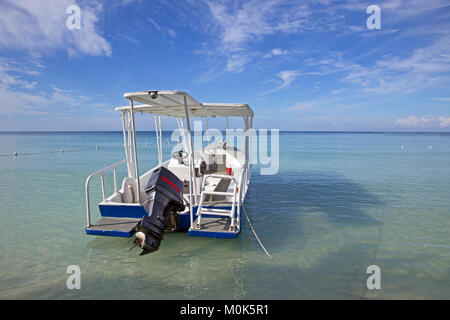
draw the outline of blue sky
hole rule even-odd
[[[282,130],[382,130],[405,131],[450,131],[450,4],[447,0],[335,1],[331,0],[309,1],[202,1],[155,1],[133,0],[110,1],[40,0],[2,0],[0,6],[0,130],[121,130],[120,118],[113,108],[128,103],[122,96],[125,92],[155,89],[184,90],[201,102],[241,102],[250,104],[256,113],[254,124],[255,128],[278,128]],[[375,4],[381,8],[381,29],[369,30],[366,25],[368,6]],[[72,4],[79,6],[81,13],[81,29],[66,28],[67,9]],[[138,129],[153,130],[152,119],[140,120]]]

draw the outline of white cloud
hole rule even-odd
[[[346,88],[342,88],[342,89],[331,90],[331,91],[330,93],[334,95],[337,95],[346,91]]]
[[[320,106],[322,102],[318,101],[309,101],[307,102],[299,102],[292,106],[286,109],[288,111],[302,111],[316,107]]]
[[[283,89],[289,87],[292,82],[301,74],[298,70],[285,70],[278,73],[277,76],[281,81],[282,83],[278,86],[275,88],[260,94],[258,95],[266,95]]]
[[[206,1],[209,11],[210,16],[204,19],[212,22],[205,29],[211,34],[213,38],[218,44],[214,54],[218,54],[226,59],[226,70],[232,72],[242,72],[245,66],[256,56],[251,48],[252,45],[267,36],[279,33],[284,34],[296,32],[300,31],[306,24],[306,18],[309,13],[308,6],[294,1],[283,2],[278,0],[261,1],[257,0],[253,0],[234,5],[232,2],[218,2]],[[272,50],[269,56],[284,54],[285,52],[278,48]]]
[[[230,54],[227,61],[226,70],[231,72],[235,72],[239,73],[243,71],[246,64],[251,60],[251,56],[250,55],[245,53],[236,52]]]
[[[303,111],[311,109],[316,109],[316,111],[320,109],[324,110],[328,113],[337,111],[341,112],[343,111],[361,107],[365,104],[358,99],[344,99],[335,95],[330,97],[322,97],[317,99],[306,101],[300,101],[289,107],[284,110],[289,111]],[[325,114],[323,111],[320,113]]]
[[[442,117],[439,117],[440,126],[443,128],[448,127],[450,126],[450,117],[446,117],[440,116]]]
[[[402,127],[415,128],[437,128],[439,127],[444,128],[450,126],[450,117],[439,116],[439,118],[429,117],[421,116],[423,117],[418,117],[411,115],[405,118],[400,118],[395,121],[396,124]]]
[[[109,56],[111,53],[111,47],[97,29],[98,16],[103,9],[101,5],[93,1],[84,1],[79,5],[81,10],[81,29],[69,30],[66,26],[66,20],[70,15],[66,13],[66,9],[75,2],[71,0],[35,0],[31,1],[25,0],[15,0],[14,2],[4,1],[0,3],[1,16],[0,21],[0,49],[17,49],[26,51],[31,55],[42,55],[51,50],[66,50],[71,56],[82,54],[92,55],[96,56],[103,55]]]
[[[32,89],[36,86],[37,82],[35,81],[28,81],[21,79],[20,74],[25,74],[29,76],[37,76],[40,72],[33,71],[11,59],[0,57],[0,87],[14,87],[26,89]]]
[[[363,18],[360,25],[349,25],[349,11],[357,11],[364,16],[367,5],[358,0],[347,0],[343,1],[323,0],[318,1],[272,0],[263,1],[257,0],[243,1],[205,0],[203,1],[188,1],[189,6],[183,5],[179,9],[184,12],[183,22],[189,20],[191,25],[210,36],[212,41],[208,43],[208,48],[203,48],[195,53],[210,57],[205,60],[214,60],[209,64],[217,69],[218,64],[225,65],[224,71],[241,72],[253,61],[258,58],[270,58],[295,52],[295,49],[284,50],[280,48],[274,48],[269,53],[265,47],[263,51],[257,46],[265,39],[275,35],[282,37],[292,34],[323,32],[339,35],[358,33],[381,37],[393,32],[400,37],[409,32],[414,33],[424,27],[410,22],[407,28],[401,28],[396,24],[389,25],[385,22],[392,16],[411,17],[418,14],[431,12],[435,13],[449,4],[444,0],[430,0],[426,4],[418,0],[405,1],[397,0],[385,0],[378,3],[382,9],[388,11],[391,15],[383,15],[383,29],[376,32],[368,32]],[[434,33],[449,34],[443,29],[447,26],[443,25],[438,28],[433,26]],[[419,70],[421,66],[417,65],[415,71]],[[444,18],[445,13],[439,15]]]
[[[399,18],[410,18],[424,13],[435,10],[439,10],[449,6],[448,1],[444,0],[428,0],[425,5],[422,0],[410,0],[406,1],[398,0],[385,0],[379,5],[384,9],[392,10]]]
[[[165,36],[172,37],[170,38],[174,38],[176,37],[176,33],[175,30],[172,29],[164,26],[159,25],[155,20],[149,17],[147,18],[159,32]]]
[[[0,114],[4,115],[9,114],[55,114],[53,115],[69,114],[82,106],[86,108],[86,103],[88,102],[88,98],[71,91],[60,90],[55,87],[47,92],[40,91],[38,92],[30,92],[14,88],[0,87],[0,98],[1,102],[0,107]]]
[[[288,70],[284,71],[282,71],[276,75],[281,78],[283,82],[280,86],[279,89],[281,89],[289,86],[296,78],[299,74],[299,71],[293,70]]]
[[[92,107],[96,107],[94,113],[100,112],[100,109],[107,106],[93,103],[91,99],[80,93],[75,91],[62,89],[54,85],[47,85],[39,83],[40,72],[32,69],[41,66],[29,66],[14,60],[0,57],[0,115],[20,114],[45,115],[51,115],[56,116],[65,115],[69,115],[81,110],[93,110]]]
[[[414,116],[411,115],[406,118],[403,118],[397,119],[395,123],[398,125],[405,127],[422,127],[425,125],[423,124],[429,123],[429,119],[425,118],[423,119],[426,121],[423,121],[415,116]]]
[[[284,50],[280,48],[274,48],[268,53],[263,56],[263,58],[271,58],[276,56],[280,56],[289,54],[289,52],[288,50]]]
[[[375,3],[380,6],[382,12],[385,10],[389,12],[389,17],[394,16],[395,19],[408,18],[428,12],[434,10],[441,9],[449,6],[448,1],[444,0],[428,0],[425,4],[423,0],[379,0]],[[359,0],[347,0],[336,4],[337,7],[347,10],[356,11],[362,11],[364,12],[368,5],[366,3]]]
[[[450,85],[450,35],[440,36],[430,45],[415,49],[412,53],[406,56],[397,56],[387,55],[376,61],[370,66],[365,66],[348,62],[346,64],[349,66],[348,73],[340,80],[345,82],[363,87],[364,91],[376,94],[388,94],[396,92],[405,93],[409,93],[419,91],[427,87],[444,87]]]
[[[450,97],[433,97],[432,100],[447,102],[450,102]]]
[[[306,20],[307,10],[302,11],[300,7],[284,10],[285,8],[281,2],[276,0],[268,1],[253,1],[244,2],[240,7],[227,6],[223,3],[218,3],[208,2],[211,14],[219,28],[221,42],[229,48],[233,49],[251,40],[257,40],[266,35],[270,35],[279,32],[293,32],[298,30]],[[306,5],[301,7],[306,8]]]
[[[386,70],[403,71],[428,74],[431,73],[446,72],[450,71],[450,35],[441,37],[430,45],[423,47],[414,50],[411,56],[404,58],[387,56],[387,57],[381,60],[377,61],[377,66]]]

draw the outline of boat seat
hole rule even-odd
[[[137,198],[137,190],[136,181],[133,179],[129,177],[125,177],[122,183],[122,187],[121,189],[123,190],[122,197],[122,203],[135,203],[135,202]]]
[[[226,157],[225,154],[215,155],[217,154],[207,153],[205,152],[203,155],[203,160],[205,161],[206,165],[206,174],[221,172],[225,172],[226,161]]]
[[[214,191],[223,192],[227,192],[228,189],[231,183],[231,175],[230,178],[221,178],[216,185],[213,190]],[[208,195],[205,197],[205,201],[209,202],[210,201],[223,201],[225,200],[225,196],[221,195]]]

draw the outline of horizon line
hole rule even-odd
[[[379,130],[285,130],[277,129],[281,132],[286,132],[309,133],[450,133],[450,131],[401,131]],[[15,131],[6,131],[0,130],[0,133],[83,133],[106,132],[116,132],[123,133],[123,130],[37,130]],[[154,130],[136,130],[136,132],[157,132]],[[172,130],[162,130],[162,132],[171,132],[178,129]],[[224,129],[220,131],[227,131]]]

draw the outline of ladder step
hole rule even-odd
[[[229,213],[223,213],[207,212],[201,212],[202,215],[215,216],[229,217],[232,215]]]
[[[230,196],[234,196],[234,193],[230,192],[226,192],[212,191],[203,191],[202,194],[209,195],[217,195]]]
[[[190,236],[210,237],[219,238],[235,238],[240,234],[240,229],[236,227],[234,231],[230,231],[230,218],[223,218],[219,217],[213,218],[208,218],[204,217],[206,218],[202,218],[201,227],[200,229],[192,228],[189,229],[188,234]],[[194,223],[196,226],[197,220]]]
[[[231,210],[223,209],[205,208],[201,208],[200,213],[203,214],[226,214],[231,215]]]

